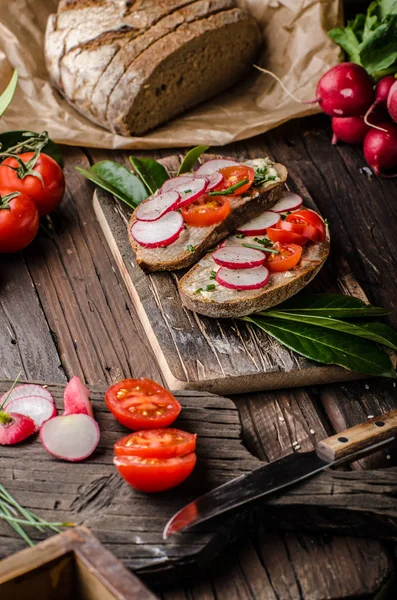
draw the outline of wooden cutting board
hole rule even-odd
[[[226,319],[221,320],[204,317],[184,309],[180,303],[176,282],[183,272],[160,272],[147,275],[137,265],[128,240],[127,227],[131,211],[128,207],[117,201],[108,193],[98,188],[94,194],[94,209],[109,246],[130,294],[168,386],[172,390],[189,389],[203,390],[225,394],[300,386],[357,379],[361,376],[336,366],[327,366],[307,360],[288,350],[259,329],[238,320]],[[349,269],[345,261],[332,246],[331,255],[322,271],[307,289],[311,291],[348,293],[365,300],[365,294]],[[180,157],[172,156],[161,160],[173,177],[180,163]],[[316,209],[311,198],[304,197],[305,206]]]

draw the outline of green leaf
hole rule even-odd
[[[95,184],[111,193],[120,200],[132,208],[134,208],[141,202],[148,197],[147,190],[139,179],[124,166],[109,160],[105,160],[97,163],[87,170],[76,166],[77,170]]]
[[[291,298],[285,302],[277,306],[277,310],[284,312],[290,312],[317,316],[347,318],[353,317],[384,316],[390,313],[382,308],[366,304],[361,300],[351,296],[340,294],[300,294]]]
[[[393,329],[386,325],[381,323],[353,323],[336,319],[325,317],[296,314],[292,312],[282,312],[276,309],[268,311],[263,314],[268,318],[275,318],[310,324],[367,339],[389,347],[397,351],[397,334]]]
[[[328,34],[335,43],[341,46],[346,53],[350,61],[355,62],[353,63],[361,64],[360,55],[360,44],[353,30],[349,27],[347,27],[343,30],[337,27],[329,31]]]
[[[338,365],[355,372],[369,375],[396,378],[396,373],[388,355],[373,343],[347,334],[329,330],[317,326],[304,323],[291,322],[278,319],[270,319],[256,317],[246,317],[242,319],[258,326],[285,346],[307,358],[321,363]]]
[[[392,16],[385,21],[374,30],[360,46],[360,55],[361,63],[371,76],[390,67],[397,62],[397,15]]]
[[[17,130],[3,133],[0,134],[0,145],[2,151],[6,151],[26,139],[28,141],[30,137],[37,135],[35,132],[29,131]],[[42,152],[50,156],[63,168],[64,164],[61,148],[56,143],[49,139],[46,145],[42,148]]]
[[[376,0],[370,4],[367,11],[363,33],[363,41],[367,39],[376,28],[379,24],[379,19],[378,0]]]
[[[380,16],[382,20],[388,17],[388,16],[397,14],[397,0],[380,0],[379,3],[379,8]]]
[[[178,176],[184,173],[191,171],[194,165],[200,156],[209,149],[209,146],[196,146],[189,151],[185,156],[180,166],[177,174]]]
[[[354,20],[348,22],[348,26],[352,30],[356,37],[361,43],[363,35],[366,19],[366,18],[364,14],[357,14],[354,19]]]
[[[131,156],[129,159],[134,169],[138,175],[150,192],[152,194],[158,190],[163,185],[165,181],[169,179],[169,176],[165,168],[158,162],[152,159],[141,159]]]
[[[15,70],[9,83],[4,91],[0,97],[0,117],[5,111],[11,102],[14,95],[17,84],[18,78],[18,74],[16,70]]]

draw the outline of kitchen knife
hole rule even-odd
[[[210,491],[184,507],[169,520],[163,532],[164,539],[177,532],[185,531],[193,526],[252,501],[275,492],[309,477],[327,468],[359,459],[397,440],[397,408],[386,414],[372,418],[365,422],[339,433],[320,442],[313,451],[302,453],[294,453],[258,468],[248,474],[234,479]]]

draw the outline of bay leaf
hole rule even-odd
[[[138,158],[130,156],[129,159],[135,171],[151,194],[155,193],[160,188],[169,177],[165,167],[155,160],[144,158]]]

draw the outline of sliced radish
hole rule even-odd
[[[222,168],[230,166],[242,166],[237,162],[232,160],[224,159],[215,159],[206,162],[197,169],[196,175],[204,176],[203,175],[207,176],[217,171]]]
[[[0,445],[12,445],[22,441],[34,433],[36,429],[36,426],[33,420],[29,416],[17,413],[11,412],[9,413],[1,413],[6,415],[12,419],[6,423],[0,423]]]
[[[175,210],[164,215],[155,221],[135,221],[131,227],[130,232],[135,241],[142,246],[148,248],[152,248],[168,246],[177,240],[184,228],[183,216]]]
[[[18,413],[31,418],[35,424],[35,429],[37,432],[45,421],[56,416],[57,410],[54,404],[47,399],[40,396],[31,396],[23,398],[18,398],[12,401],[7,404],[7,411]]]
[[[260,266],[265,262],[266,257],[264,253],[258,250],[239,246],[228,246],[226,247],[220,248],[213,253],[212,256],[216,264],[226,268],[235,270],[238,269],[249,269]]]
[[[222,173],[216,171],[216,172],[213,173],[205,176],[206,180],[207,178],[208,185],[206,190],[207,192],[211,191],[217,187],[224,179],[224,177]]]
[[[15,387],[9,396],[5,405],[6,406],[12,401],[19,398],[23,398],[33,396],[39,396],[44,398],[48,400],[54,404],[54,400],[52,395],[48,390],[39,385],[33,384],[22,384]],[[6,393],[1,396],[0,401],[0,405],[1,405],[8,393]]]
[[[271,211],[278,213],[295,210],[301,207],[303,203],[302,198],[297,194],[287,191],[283,191],[282,194],[281,199],[272,207]]]
[[[161,189],[161,193],[163,193],[165,188],[166,191],[175,191],[179,193],[180,197],[178,208],[183,206],[193,201],[203,194],[206,191],[208,183],[207,179],[203,177],[197,177],[193,174],[184,176],[177,177],[171,180],[167,180]]]
[[[191,181],[195,176],[196,175],[190,174],[187,174],[183,175],[166,180],[164,184],[162,186],[160,192],[162,194],[170,191],[181,185],[185,185]]]
[[[100,432],[98,424],[91,416],[84,414],[71,414],[53,418],[45,422],[42,426],[40,432],[40,438],[44,447],[49,453],[57,458],[73,462],[83,460],[91,455],[98,445],[100,438]]]
[[[177,207],[180,197],[179,193],[174,190],[170,190],[170,191],[153,196],[139,205],[135,211],[135,215],[138,220],[145,221],[154,221],[156,220],[166,213],[173,210]]]
[[[227,288],[239,290],[250,290],[262,288],[266,285],[269,279],[269,270],[263,266],[249,269],[242,269],[234,270],[222,267],[216,274],[216,281],[221,285]]]
[[[87,414],[93,418],[93,411],[91,402],[89,398],[90,391],[82,382],[78,376],[74,376],[67,385],[64,391],[64,415],[75,414]]]
[[[266,233],[267,228],[272,227],[276,225],[280,219],[279,214],[272,211],[265,211],[260,215],[252,219],[241,226],[236,230],[237,233],[241,233],[245,235],[260,235]]]

